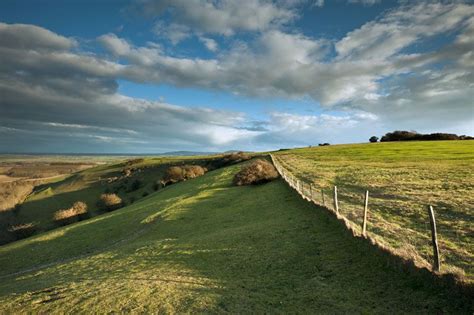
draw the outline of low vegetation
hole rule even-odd
[[[201,166],[197,165],[184,165],[180,166],[172,166],[168,168],[165,175],[163,180],[165,185],[171,184],[190,179],[198,177],[204,175],[207,171],[207,169]]]
[[[121,208],[123,205],[123,201],[118,195],[111,193],[108,194],[103,194],[101,195],[97,205],[99,209],[106,211],[112,211]]]
[[[54,217],[53,218],[55,222],[61,225],[65,225],[70,224],[87,217],[88,210],[87,206],[84,202],[80,201],[76,202],[75,202],[71,208],[60,210],[54,213]]]
[[[441,133],[421,134],[415,131],[396,131],[390,132],[385,134],[380,140],[381,142],[398,141],[423,141],[444,140],[473,140],[474,137],[463,135],[459,136],[455,134]],[[372,142],[377,142],[375,141],[369,141]]]
[[[252,185],[266,183],[273,180],[278,178],[279,176],[278,172],[272,164],[265,160],[257,159],[243,166],[239,172],[235,175],[233,181],[234,185],[240,186],[245,185]]]
[[[25,224],[20,224],[11,226],[8,230],[16,240],[18,240],[32,236],[36,231],[37,229],[36,225],[33,223],[23,223]]]
[[[23,313],[104,313],[227,313],[235,314],[264,313],[305,314],[317,312],[342,314],[413,313],[473,313],[472,300],[437,284],[427,275],[410,273],[401,269],[367,243],[354,238],[327,212],[304,201],[280,179],[264,185],[238,187],[232,186],[232,177],[240,168],[236,165],[208,173],[194,180],[179,183],[119,210],[0,247],[0,313],[14,314]]]
[[[305,184],[312,184],[314,197],[322,203],[322,194],[325,194],[325,204],[332,207],[333,199],[333,187],[337,185],[340,212],[359,227],[362,222],[365,190],[369,190],[368,232],[371,236],[427,266],[433,261],[427,206],[433,205],[436,215],[443,272],[453,273],[469,282],[474,282],[474,240],[472,230],[474,219],[474,143],[470,141],[450,141],[420,142],[412,141],[407,142],[368,144],[342,145],[319,148],[307,148],[278,152],[274,154],[292,174],[303,180]]]

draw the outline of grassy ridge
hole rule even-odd
[[[104,312],[108,311],[215,312],[250,313],[274,312],[295,313],[405,313],[472,312],[472,305],[437,287],[388,266],[386,261],[369,246],[351,237],[338,222],[324,211],[302,200],[280,180],[262,186],[240,187],[231,186],[232,175],[238,171],[238,165],[211,172],[199,178],[171,186],[123,209],[31,238],[0,247],[0,310],[6,312],[31,311],[35,312],[70,311]],[[27,269],[32,270],[12,276],[7,275]]]
[[[332,186],[337,185],[340,199],[340,211],[351,220],[358,223],[362,221],[363,196],[366,189],[370,191],[369,231],[394,247],[401,248],[418,260],[430,262],[432,254],[427,209],[427,205],[433,205],[436,213],[444,272],[467,273],[467,281],[473,281],[474,277],[474,228],[472,223],[474,219],[474,141],[432,141],[430,142],[402,142],[347,145],[300,149],[278,152],[277,155],[291,172],[311,183],[319,190],[316,197],[320,198],[320,189],[325,190],[327,202],[332,202]]]

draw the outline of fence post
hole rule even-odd
[[[309,197],[312,202],[313,199],[313,195],[312,184],[310,183],[309,185],[309,189],[310,197]]]
[[[430,204],[429,209],[429,214],[431,230],[432,241],[434,257],[433,267],[434,271],[440,271],[440,263],[439,250],[437,236],[436,224],[434,212],[433,208]]]
[[[323,206],[326,206],[325,201],[324,189],[321,189],[322,201]]]
[[[338,213],[339,213],[338,203],[337,192],[337,186],[334,186],[334,208],[337,214]]]
[[[368,207],[369,191],[367,190],[365,194],[364,207],[364,214],[363,219],[362,232],[363,236],[367,236],[366,235],[367,217]]]

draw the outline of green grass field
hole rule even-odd
[[[429,142],[398,142],[367,144],[341,145],[299,149],[277,152],[276,155],[292,173],[316,187],[315,199],[322,199],[320,189],[324,189],[327,204],[332,204],[332,186],[337,185],[338,189],[341,213],[354,222],[361,225],[363,212],[363,197],[366,189],[370,191],[369,208],[369,224],[368,229],[372,236],[393,247],[398,248],[422,263],[430,264],[432,260],[432,253],[427,206],[433,205],[436,215],[442,262],[442,272],[465,273],[466,280],[470,282],[474,280],[474,194],[474,141],[431,141]]]
[[[473,313],[472,302],[434,284],[394,267],[373,247],[351,236],[338,221],[324,210],[304,201],[281,180],[258,186],[236,187],[231,185],[232,176],[240,169],[237,165],[210,172],[199,178],[173,185],[119,210],[0,247],[0,312],[5,313],[31,312],[38,313],[63,312],[140,312],[187,313],[191,312],[240,313]]]

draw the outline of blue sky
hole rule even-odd
[[[0,68],[0,152],[40,152],[152,153],[178,150],[221,151],[233,149],[262,150],[311,145],[323,142],[339,143],[364,142],[372,135],[380,136],[395,129],[407,129],[422,132],[453,132],[463,134],[474,134],[473,76],[474,60],[474,2],[465,2],[348,0],[278,1],[256,0],[234,1],[174,0],[86,1],[3,0],[0,4],[0,56],[4,64]]]

